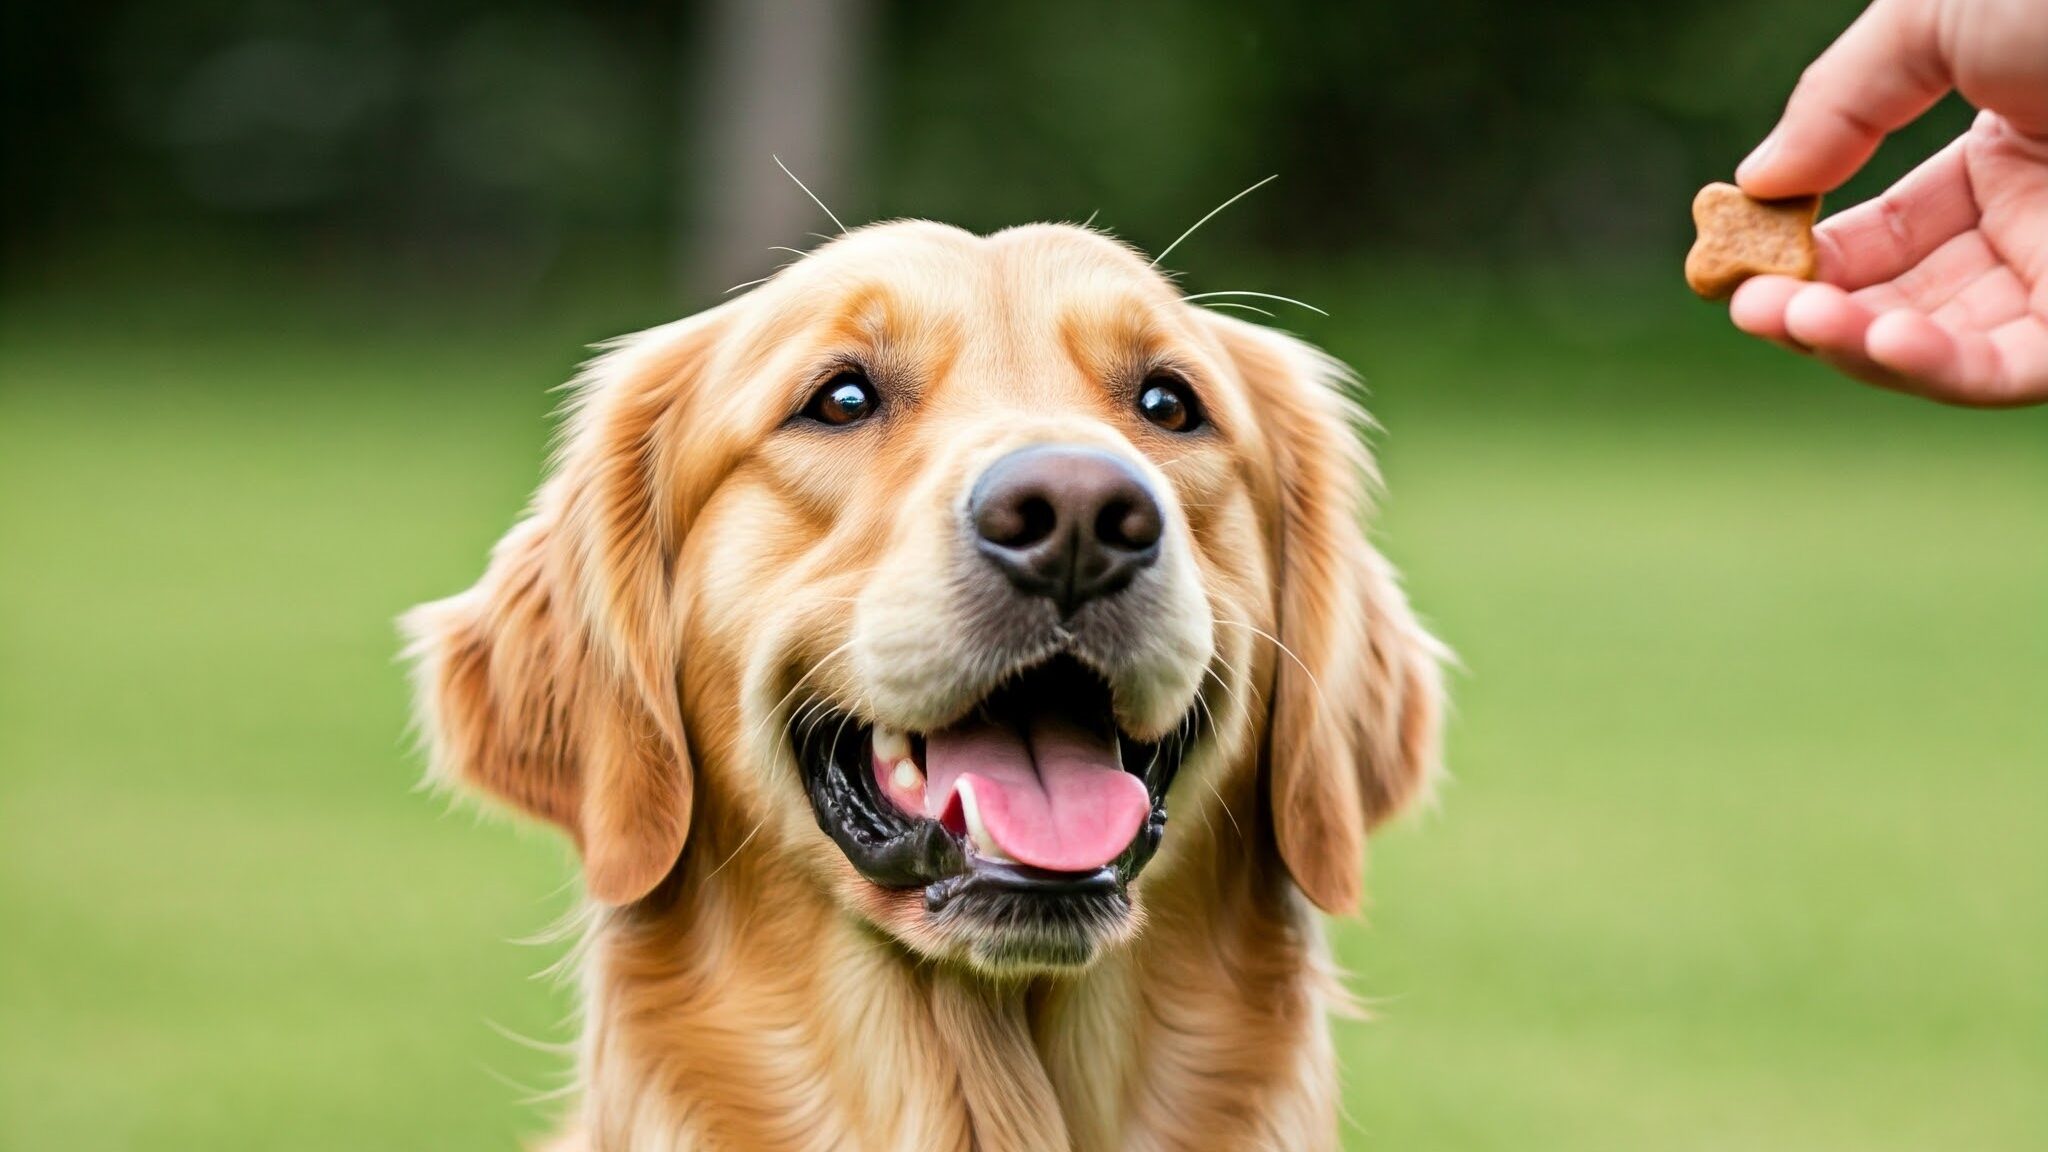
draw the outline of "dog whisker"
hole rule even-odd
[[[1218,300],[1200,306],[1211,309],[1225,308],[1238,309],[1258,314],[1268,318],[1273,318],[1275,313],[1252,305]],[[1184,297],[1184,299],[1193,301],[1194,297]]]
[[[1224,812],[1240,842],[1246,842],[1242,830],[1229,806],[1208,776],[1204,774],[1201,779]],[[1213,669],[1205,669],[1205,678],[1213,680],[1231,699],[1240,712],[1248,711],[1247,706],[1231,685]],[[1216,725],[1213,709],[1199,693],[1196,700],[1209,716],[1212,727]],[[1223,664],[1225,669],[1236,676],[1237,670],[1219,652],[1214,659]]]
[[[830,713],[829,703],[822,697],[813,696],[809,699],[804,708],[798,713],[796,725],[799,730],[799,741],[807,740],[814,732],[818,724],[829,717]]]
[[[1204,674],[1205,678],[1214,680],[1241,712],[1250,712],[1247,704],[1231,685],[1213,669],[1205,669]],[[1240,673],[1219,653],[1213,658],[1224,665],[1225,670],[1235,675]]]
[[[1156,269],[1160,262],[1181,243],[1215,216],[1252,192],[1278,178],[1276,173],[1260,180],[1228,199],[1205,215],[1157,254],[1149,266]]]
[[[746,835],[722,861],[703,877],[706,883],[714,878],[743,851],[765,824],[769,818],[764,814],[753,826]]]
[[[1250,297],[1276,301],[1297,306],[1326,317],[1330,315],[1327,311],[1302,301],[1292,298],[1265,292],[1245,290],[1217,290],[1183,296],[1184,301],[1196,301],[1227,296]],[[1219,306],[1230,306],[1225,302],[1218,301]],[[1240,307],[1248,307],[1244,305],[1236,305]]]
[[[763,715],[763,719],[747,735],[744,744],[751,745],[777,718],[782,708],[808,680],[832,660],[853,646],[854,641],[849,639],[815,661]]]
[[[776,164],[832,221],[842,234],[847,231],[846,227],[824,202],[776,156],[770,156]]]
[[[1228,806],[1212,782],[1204,774],[1202,783],[1217,801],[1217,805],[1224,813],[1240,843],[1244,842],[1243,834]],[[1213,709],[1199,693],[1196,698],[1196,707],[1209,718],[1209,724],[1213,729],[1216,725]],[[1204,810],[1202,816],[1205,827],[1213,841],[1215,837],[1215,829]]]
[[[1215,617],[1216,623],[1244,628],[1271,642],[1294,663],[1308,678],[1320,702],[1327,703],[1321,686],[1314,673],[1288,645],[1270,633],[1247,622]]]
[[[1218,807],[1224,814],[1236,837],[1241,844],[1246,842],[1242,829],[1236,820],[1233,812],[1211,780],[1205,775],[1202,780],[1203,784],[1215,799]],[[1213,827],[1210,835],[1214,836]]]

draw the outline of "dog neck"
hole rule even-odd
[[[917,959],[844,913],[765,853],[691,851],[691,858],[726,861],[698,875],[687,861],[653,899],[600,917],[589,943],[583,1129],[592,1149],[660,1148],[1026,1150],[1316,1148],[1335,1146],[1335,1085],[1325,1012],[1345,1003],[1309,908],[1285,879],[1269,844],[1239,844],[1240,830],[1259,828],[1247,790],[1181,823],[1182,843],[1155,861],[1143,880],[1147,923],[1137,937],[1076,975],[1009,980]]]

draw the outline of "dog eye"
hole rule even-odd
[[[851,370],[840,372],[815,392],[802,413],[806,418],[828,425],[839,426],[853,423],[871,416],[878,405],[878,395],[872,383],[861,373]]]
[[[1190,432],[1200,427],[1203,421],[1190,389],[1185,382],[1170,376],[1155,376],[1148,379],[1138,401],[1139,411],[1148,421],[1165,430],[1178,433]]]

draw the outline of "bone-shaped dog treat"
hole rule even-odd
[[[1815,277],[1817,258],[1813,229],[1821,203],[1818,196],[1770,201],[1753,200],[1734,185],[1714,182],[1699,190],[1691,209],[1699,236],[1686,259],[1685,272],[1689,287],[1705,300],[1726,300],[1744,280],[1756,275],[1779,274],[1809,280]]]

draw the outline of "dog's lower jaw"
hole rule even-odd
[[[1223,813],[1210,813],[1222,846],[1195,820],[1177,827],[1191,838],[1146,879],[1149,922],[1136,938],[1073,975],[997,980],[963,967],[917,963],[821,897],[760,898],[775,882],[768,861],[741,854],[707,877],[685,867],[658,899],[601,916],[590,945],[583,1126],[593,1149],[742,1147],[762,1149],[1123,1149],[1335,1148],[1336,1081],[1325,1016],[1332,1000],[1320,927],[1265,845],[1240,845]],[[1248,804],[1237,826],[1254,827]]]

